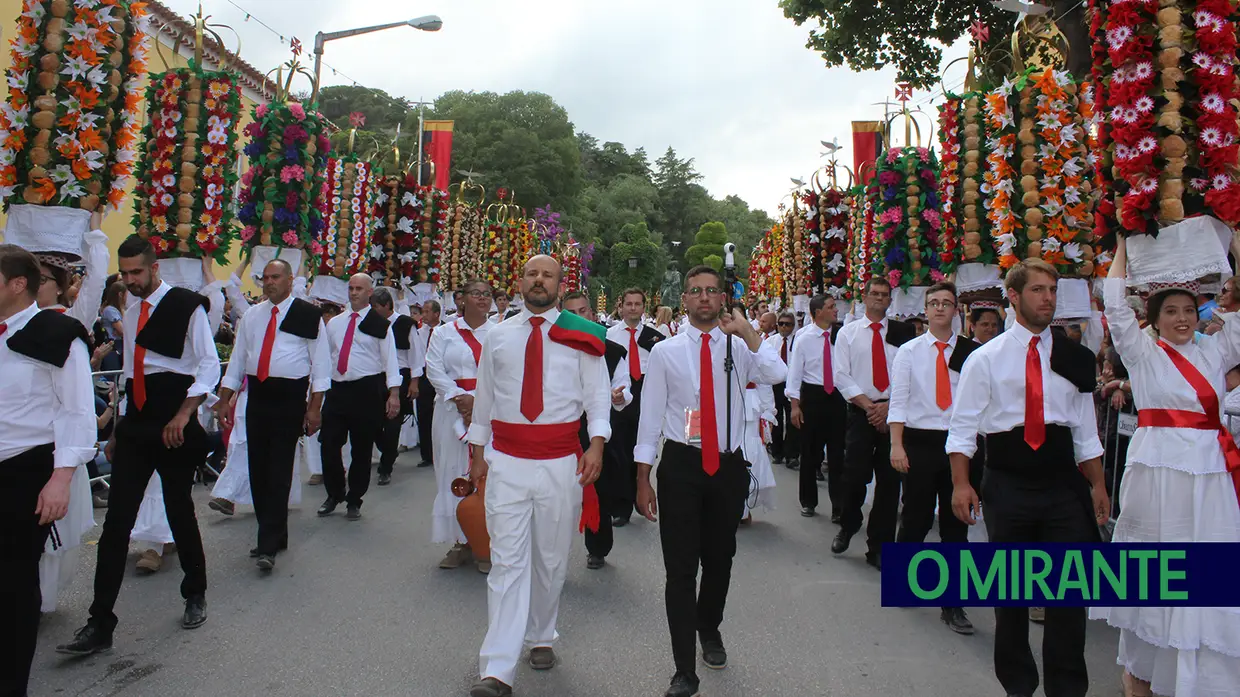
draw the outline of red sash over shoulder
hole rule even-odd
[[[517,424],[492,420],[492,447],[497,451],[515,458],[535,460],[549,460],[573,455],[580,458],[583,453],[579,437],[580,421],[558,424]],[[598,531],[600,520],[599,500],[594,485],[590,484],[583,487],[583,504],[579,532],[589,528],[593,533]]]
[[[1204,413],[1171,409],[1141,409],[1138,414],[1138,427],[1186,428],[1198,430],[1217,431],[1219,444],[1225,459],[1227,471],[1231,474],[1237,493],[1237,499],[1240,504],[1240,450],[1228,429],[1222,424],[1218,397],[1212,385],[1193,364],[1163,341],[1158,341],[1159,345],[1167,354],[1171,361],[1196,392]]]

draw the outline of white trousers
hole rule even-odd
[[[581,510],[582,490],[576,475],[578,457],[568,456],[551,460],[521,460],[497,452],[488,446],[484,453],[489,466],[485,500],[487,526],[491,539],[491,571],[488,577],[488,630],[480,651],[480,674],[511,685],[524,647],[550,647],[558,637],[556,627],[560,595],[567,573],[568,557],[577,534]]]

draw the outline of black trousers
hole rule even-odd
[[[939,535],[942,542],[955,543],[967,543],[968,526],[953,515],[951,503],[953,489],[950,462],[945,449],[947,432],[905,428],[903,441],[909,464],[909,470],[903,477],[903,509],[896,541],[919,543],[924,542],[934,522],[936,502],[939,510]]]
[[[833,514],[841,510],[841,485],[845,466],[846,402],[837,389],[828,395],[822,386],[802,382],[800,402],[804,428],[800,435],[801,461],[799,472],[799,499],[802,507],[815,508],[819,505],[817,473],[825,461],[828,494]],[[824,461],[824,448],[827,456]]]
[[[324,484],[330,498],[360,507],[370,484],[373,451],[375,442],[382,432],[388,391],[384,374],[377,374],[351,381],[334,381],[325,398],[322,429],[320,437]],[[351,464],[348,473],[346,494],[346,476],[343,464],[342,449],[347,439],[351,448]]]
[[[246,383],[249,394],[246,411],[248,460],[253,504],[258,525],[257,548],[260,554],[275,555],[288,545],[288,502],[298,441],[305,431],[304,422],[307,405],[308,378],[294,379],[269,378],[263,382],[250,375]]]
[[[640,418],[640,398],[643,381],[631,383],[631,390],[634,396],[633,402],[619,413],[612,411],[612,436],[606,446],[613,454],[618,472],[614,482],[613,503],[609,508],[600,501],[601,510],[614,516],[626,519],[630,518],[635,509],[636,489],[636,466],[633,456],[636,444],[638,423]],[[626,369],[623,364],[617,369]]]
[[[800,455],[799,429],[792,425],[790,413],[791,401],[786,397],[785,390],[786,384],[782,382],[772,386],[776,408],[777,425],[772,434],[771,455],[787,460]]]
[[[739,452],[721,455],[720,469],[710,477],[702,470],[701,449],[669,440],[664,445],[661,462],[656,471],[660,538],[666,574],[665,601],[674,659],[677,670],[694,674],[696,670],[695,633],[705,639],[718,638],[728,591],[733,558],[736,551],[736,535],[749,485],[749,472]],[[697,580],[699,563],[701,567],[700,588]]]
[[[1100,538],[1091,510],[1089,484],[1069,461],[1061,474],[1049,477],[987,468],[983,480],[984,519],[990,541],[995,543],[1066,542],[1079,543],[1098,542]],[[1087,619],[1086,608],[1046,607],[1043,636],[1044,692],[1048,697],[1080,697],[1087,694],[1089,683],[1084,655]],[[1029,645],[1027,607],[1001,607],[995,609],[996,621],[994,659],[996,676],[1008,693],[1033,694],[1039,683],[1038,670]]]
[[[416,402],[416,414],[419,436],[419,446],[423,461],[433,464],[432,429],[432,421],[436,395],[437,393],[425,374],[418,378],[419,382],[419,392]]]
[[[876,483],[867,529],[868,552],[872,555],[881,554],[881,544],[895,540],[899,510],[900,484],[899,474],[890,465],[890,436],[880,432],[868,422],[865,411],[850,403],[847,408],[847,431],[845,445],[845,465],[842,483],[841,502],[841,523],[843,530],[853,535],[861,529],[867,486],[872,478]]]
[[[385,419],[381,436],[377,443],[380,454],[380,459],[377,472],[381,475],[392,473],[395,461],[399,453],[400,432],[406,419],[414,413],[413,401],[408,398],[408,390],[412,380],[410,369],[405,368],[400,370],[402,377],[402,384],[400,390],[401,411],[394,419]],[[419,392],[422,386],[419,382]]]
[[[117,423],[107,512],[98,546],[93,602],[90,610],[91,620],[107,632],[113,631],[118,621],[113,611],[123,580],[130,536],[146,488],[155,472],[160,474],[167,518],[184,575],[180,592],[184,598],[205,594],[207,586],[205,557],[192,496],[195,472],[206,456],[206,434],[195,415],[183,429],[184,444],[177,448],[165,448],[162,439],[163,428],[175,415],[193,381],[193,377],[169,373],[146,375],[146,403],[140,410],[130,401],[126,415]],[[131,379],[125,392],[133,398]]]
[[[618,509],[616,492],[625,485],[623,470],[615,449],[610,442],[604,445],[603,466],[599,479],[594,483],[599,500],[600,510],[599,527],[597,533],[587,528],[584,532],[584,542],[588,555],[606,557],[613,548],[614,538],[610,512]],[[587,431],[586,422],[583,416],[580,435],[583,450],[588,449],[590,440]]]
[[[26,696],[31,666],[35,652],[40,617],[41,597],[38,567],[51,526],[40,526],[35,512],[39,494],[53,473],[54,445],[49,444],[35,447],[0,463],[0,562],[4,569],[0,576],[0,626],[4,627],[11,648],[0,652],[0,695],[18,697]]]

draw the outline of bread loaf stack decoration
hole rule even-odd
[[[360,259],[367,236],[353,226],[352,210],[347,220],[335,217],[331,232],[325,229],[324,215],[319,204],[324,195],[352,195],[358,177],[338,167],[328,190],[324,184],[330,150],[325,120],[311,105],[307,106],[292,98],[292,81],[299,74],[312,78],[298,63],[296,55],[290,62],[276,69],[276,97],[270,105],[257,105],[245,132],[250,139],[244,150],[250,166],[242,177],[242,190],[238,217],[243,226],[240,235],[242,242],[250,251],[254,270],[260,273],[265,262],[278,255],[299,270],[307,254],[307,268],[322,272],[321,259],[332,264]],[[341,245],[336,233],[345,230],[345,244]],[[288,79],[283,79],[283,70],[288,67]]]
[[[485,196],[485,189],[470,180],[456,184],[455,201],[450,204],[448,215],[448,231],[444,234],[448,245],[444,252],[445,257],[442,266],[446,266],[446,290],[454,291],[462,286],[469,279],[482,277],[482,259],[478,245],[483,233],[481,204]]]
[[[196,17],[198,41],[188,67],[152,75],[146,94],[148,114],[144,130],[145,154],[137,164],[133,229],[151,243],[160,259],[213,257],[218,263],[226,263],[229,246],[234,238],[232,197],[237,180],[238,128],[242,110],[241,93],[236,74],[225,69],[207,72],[202,65],[204,34],[209,33],[222,45],[222,40],[200,14]]]
[[[105,205],[118,209],[138,157],[140,122],[140,81],[145,78],[148,43],[145,3],[116,0],[107,3],[64,0],[24,0],[11,44],[11,65],[7,73],[8,95],[0,110],[0,196],[9,215],[6,241],[37,251],[55,251],[79,255],[91,212]]]

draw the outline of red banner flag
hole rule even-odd
[[[853,169],[859,183],[866,184],[874,174],[876,160],[882,148],[883,139],[884,123],[880,121],[852,121],[853,152]]]
[[[435,188],[446,191],[450,182],[453,132],[454,122],[450,120],[428,120],[424,122],[423,137],[424,160],[428,160],[434,164],[434,180],[433,184]]]

